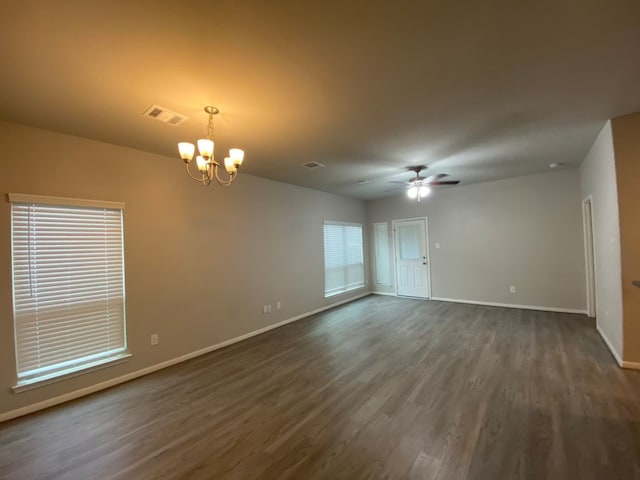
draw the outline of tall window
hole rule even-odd
[[[94,367],[126,357],[124,268],[123,257],[123,204],[27,195],[10,194],[12,217],[13,308],[18,383],[16,389],[88,368]]]
[[[386,286],[391,285],[391,274],[390,253],[388,222],[382,222],[373,224],[374,230],[375,266],[376,278],[376,284]]]
[[[325,297],[327,297],[365,286],[364,285],[363,245],[362,230],[362,225],[347,223],[326,221],[324,225],[324,253],[325,275]]]

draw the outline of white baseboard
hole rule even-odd
[[[38,411],[94,393],[154,372],[200,356],[269,331],[343,304],[357,300],[371,294],[369,291],[359,295],[342,300],[270,325],[219,343],[133,372],[93,385],[75,391],[0,414],[0,423]]]
[[[620,367],[626,369],[636,370],[640,370],[640,362],[634,362],[624,361],[613,346],[609,339],[604,333],[600,327],[600,326],[596,324],[596,329],[612,354],[614,358]]]
[[[471,300],[456,299],[437,297],[432,297],[431,300],[458,303],[500,307],[531,310],[555,312],[559,313],[586,314],[586,310],[561,308],[553,307],[510,304],[493,302],[486,302]]]
[[[616,361],[620,367],[623,367],[623,361],[621,357],[613,346],[608,338],[598,324],[596,322],[596,329],[599,334],[610,351]]]

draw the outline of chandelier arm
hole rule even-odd
[[[214,172],[215,178],[218,184],[222,186],[230,186],[233,181],[235,180],[236,176],[235,174],[230,174],[228,179],[226,180],[222,179],[218,174],[218,170],[219,164],[216,163],[214,166]]]
[[[194,177],[190,170],[189,165],[187,162],[186,166],[186,170],[189,176],[194,180],[201,183],[204,183],[203,179],[201,178]]]

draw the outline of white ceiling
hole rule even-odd
[[[640,4],[639,0],[431,1],[338,1],[194,0],[53,1],[3,0],[0,22],[0,119],[22,123],[175,157],[177,176],[183,174],[175,143],[204,136],[206,124],[205,104],[217,105],[222,112],[215,121],[217,157],[234,145],[247,151],[243,170],[251,174],[364,199],[396,194],[402,187],[387,182],[411,178],[405,167],[425,163],[429,174],[447,173],[464,184],[545,171],[551,162],[579,165],[606,119],[640,110]],[[182,126],[174,127],[143,117],[141,113],[155,103],[190,117]],[[307,170],[300,165],[314,160],[324,164],[325,169]]]

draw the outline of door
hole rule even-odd
[[[407,296],[423,298],[429,298],[429,286],[426,219],[417,219],[413,220],[402,220],[394,221],[397,292],[398,296]]]

